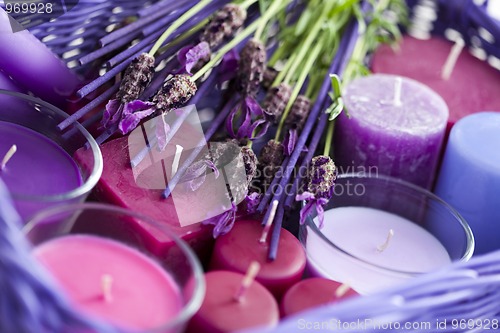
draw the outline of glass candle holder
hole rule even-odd
[[[76,123],[61,132],[56,126],[68,116],[56,107],[31,96],[15,92],[0,89],[0,157],[0,177],[6,184],[13,197],[16,208],[25,222],[37,212],[54,205],[64,203],[75,203],[84,201],[101,176],[103,168],[102,156],[99,147],[93,138],[84,127]],[[90,159],[85,168],[73,158],[75,152],[85,145],[90,152]]]
[[[337,179],[333,196],[325,208],[324,225],[320,229],[317,216],[310,216],[299,232],[299,237],[306,250],[308,261],[308,271],[310,275],[326,277],[348,285],[361,294],[370,294],[403,282],[409,278],[435,270],[447,265],[453,261],[467,261],[472,255],[474,247],[474,237],[466,221],[452,207],[430,192],[407,182],[390,177],[359,174],[342,174]]]
[[[204,297],[205,286],[201,264],[187,244],[172,233],[168,227],[132,211],[105,204],[87,203],[54,207],[40,212],[26,224],[23,230],[27,238],[34,246],[33,253],[61,287],[59,292],[66,296],[82,314],[111,324],[126,332],[142,332],[174,333],[182,332],[187,322],[200,307]],[[147,240],[132,232],[122,232],[130,229],[131,221],[138,221],[145,226],[162,230],[164,238],[169,238],[176,244],[160,258],[155,257],[147,250]],[[99,232],[89,231],[86,225],[89,220],[100,222],[103,226]]]

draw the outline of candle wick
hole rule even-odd
[[[396,77],[395,82],[395,92],[394,96],[393,105],[398,107],[402,105],[401,97],[402,87],[402,78],[400,77]]]
[[[171,177],[174,178],[174,177],[177,172],[180,161],[180,159],[183,149],[183,147],[179,145],[176,145],[176,151],[172,165]]]
[[[0,165],[0,171],[2,171],[5,169],[6,165],[12,157],[16,152],[17,151],[17,147],[16,145],[12,145],[10,149],[7,152],[2,161]]]
[[[102,294],[104,299],[106,303],[108,303],[112,302],[113,297],[112,296],[112,290],[113,278],[112,276],[108,274],[104,274],[101,278],[101,284]]]
[[[457,61],[459,56],[464,48],[465,44],[462,38],[458,38],[452,48],[450,52],[442,69],[441,76],[442,80],[449,80],[449,77],[450,78]]]
[[[351,287],[349,285],[345,284],[342,284],[336,288],[335,294],[335,298],[340,298],[344,296]]]
[[[245,293],[248,289],[254,280],[260,270],[261,265],[256,261],[253,261],[249,266],[240,286],[237,293],[235,294],[234,299],[237,302],[241,302]]]
[[[269,232],[273,221],[275,216],[279,201],[275,199],[272,203],[272,205],[270,213],[265,225],[263,231],[259,240],[259,243],[265,243],[266,241],[267,236]]]
[[[394,235],[394,230],[392,229],[390,229],[386,239],[384,243],[376,248],[380,252],[382,252],[386,250],[390,243],[390,242]]]

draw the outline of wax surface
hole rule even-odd
[[[287,289],[300,280],[306,265],[306,257],[302,246],[296,237],[286,230],[282,228],[278,248],[278,255],[275,261],[268,261],[269,239],[263,244],[259,242],[263,228],[260,221],[252,220],[241,220],[236,222],[232,229],[228,234],[218,237],[215,244],[210,265],[211,270],[227,270],[245,273],[248,267],[252,261],[257,261],[262,265],[256,279],[265,286],[279,299]]]
[[[41,196],[63,194],[75,189],[82,185],[82,178],[78,167],[74,160],[57,144],[46,137],[30,129],[16,124],[0,121],[0,159],[2,159],[13,144],[17,145],[17,151],[9,161],[0,176],[14,195],[24,195]],[[33,213],[32,209],[39,209],[40,207],[23,206],[19,213],[25,218]]]
[[[0,68],[14,78],[19,83],[33,92],[39,97],[56,105],[64,105],[66,97],[70,95],[81,81],[70,69],[41,42],[27,30],[12,33],[12,29],[6,12],[0,8],[0,49]]]
[[[445,132],[448,113],[446,105],[442,99],[427,87],[413,80],[387,75],[378,74],[358,79],[347,86],[344,92],[344,99],[350,118],[343,114],[339,118],[336,128],[335,145],[335,151],[336,163],[341,167],[341,171],[352,167],[368,169],[376,167],[378,173],[400,178],[425,188],[430,188],[433,181]],[[395,100],[397,81],[401,80],[399,105]]]
[[[394,214],[371,208],[354,206],[331,209],[325,212],[325,220],[322,234],[338,247],[350,255],[350,256],[330,246],[310,229],[308,233],[306,247],[308,258],[316,273],[349,285],[355,290],[361,294],[371,293],[404,281],[408,276],[374,268],[372,264],[386,269],[404,272],[423,273],[432,271],[451,263],[450,257],[442,244],[431,234],[419,226],[406,219]],[[390,228],[394,230],[394,234],[387,248],[381,253],[377,248],[386,241]],[[353,257],[360,259],[356,261]]]
[[[349,288],[346,292],[339,296],[336,295],[336,291],[341,285],[341,283],[323,278],[309,278],[299,282],[289,289],[281,301],[280,306],[281,315],[284,317],[325,304],[333,304],[349,298],[358,295],[353,289]]]
[[[155,328],[165,324],[179,313],[182,307],[182,300],[180,291],[171,277],[160,266],[144,255],[115,241],[93,236],[76,235],[58,238],[47,242],[35,248],[34,254],[52,274],[73,302],[84,311],[126,328],[142,329]],[[112,277],[111,295],[112,299],[107,302],[104,298],[102,288],[102,277],[107,274]]]
[[[218,333],[233,332],[253,327],[271,327],[276,326],[279,320],[279,311],[278,306],[273,296],[260,284],[254,281],[246,291],[241,302],[236,302],[233,297],[238,291],[244,276],[238,273],[223,271],[215,271],[205,274],[206,288],[206,294],[202,305],[197,314],[195,314],[188,325],[187,333]]]
[[[500,113],[494,112],[482,112],[468,116],[457,122],[451,131],[435,191],[437,195],[450,204],[463,216],[472,229],[475,240],[475,254],[486,253],[500,248],[500,212],[499,208],[500,200]]]
[[[206,263],[209,258],[213,244],[213,240],[211,227],[204,226],[199,223],[185,226],[180,226],[176,213],[174,202],[170,196],[167,200],[162,198],[162,190],[153,190],[140,187],[136,183],[130,161],[127,138],[125,137],[107,142],[101,146],[101,150],[104,163],[103,173],[93,192],[94,196],[101,201],[109,203],[147,215],[159,223],[166,225],[169,229],[188,243],[198,255],[201,261]],[[141,237],[149,250],[158,257],[163,256],[166,251],[176,246],[174,241],[159,228],[151,225],[146,225],[132,219],[130,225],[131,230],[117,229],[113,231],[116,235],[123,233],[133,233],[135,237]],[[90,152],[82,149],[77,152],[75,157],[86,168],[90,168],[91,157]],[[89,221],[88,229],[99,231],[104,227],[102,223]]]
[[[384,73],[405,76],[416,80],[425,84],[442,96],[448,105],[450,114],[449,121],[449,127],[466,115],[486,110],[500,111],[500,96],[498,92],[500,85],[500,72],[494,69],[486,63],[472,56],[466,49],[462,51],[450,78],[447,82],[441,78],[441,70],[448,56],[453,44],[439,37],[434,37],[429,40],[419,40],[405,35],[397,52],[387,45],[381,46],[374,54],[371,65],[373,73]]]

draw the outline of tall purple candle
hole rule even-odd
[[[431,188],[435,175],[448,117],[448,109],[443,99],[428,87],[412,79],[389,75],[377,74],[355,80],[346,87],[343,96],[350,119],[345,115],[341,115],[336,126],[335,149],[336,162],[340,167],[340,172],[375,172],[399,178],[428,189]]]
[[[80,82],[80,79],[56,56],[42,43],[28,31],[25,30],[13,33],[7,13],[0,7],[0,69],[9,75],[21,85],[25,87],[41,98],[53,104],[62,105],[67,97],[75,90]]]

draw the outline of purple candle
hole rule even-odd
[[[341,172],[371,171],[402,179],[428,189],[432,186],[448,117],[448,109],[442,98],[426,86],[413,80],[391,75],[376,74],[353,81],[344,91],[344,97],[346,108],[350,116],[341,115],[337,123],[335,140],[336,154],[336,162],[340,167]]]
[[[78,166],[65,150],[46,137],[30,129],[16,124],[0,121],[0,160],[4,160],[4,165],[0,165],[0,177],[13,195],[21,197],[50,196],[67,193],[80,186],[83,182]],[[39,205],[22,204],[15,199],[17,208],[22,218],[27,218],[39,209]],[[13,145],[17,148],[12,149]]]
[[[0,69],[16,80],[17,82],[31,91],[40,98],[57,105],[62,105],[65,100],[76,88],[81,81],[73,72],[42,43],[28,31],[25,30],[13,33],[7,13],[0,8],[0,49]]]

